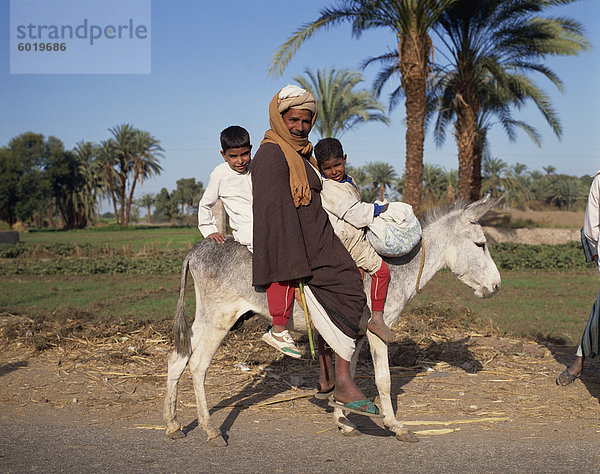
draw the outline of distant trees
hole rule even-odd
[[[147,212],[147,223],[150,224],[152,223],[152,208],[156,202],[156,195],[152,193],[144,193],[140,198],[136,200],[135,204],[139,207],[145,208]]]
[[[109,129],[113,137],[103,144],[108,155],[106,160],[112,164],[116,173],[109,177],[108,187],[112,188],[113,204],[118,199],[115,211],[118,225],[129,225],[133,195],[138,181],[143,184],[144,179],[160,174],[162,168],[158,162],[163,155],[163,150],[158,140],[147,132],[136,129],[129,124],[122,124]]]
[[[52,154],[64,154],[61,141],[53,137],[45,139],[43,135],[30,132],[26,132],[12,139],[7,146],[0,149],[0,218],[12,225],[18,220],[25,221],[44,214],[47,208],[52,205],[49,194],[48,183],[44,171],[47,162],[52,158]]]
[[[377,196],[380,201],[383,201],[385,197],[385,189],[392,185],[396,177],[396,173],[392,166],[384,162],[371,162],[364,167],[367,175],[371,181],[373,194]]]
[[[177,220],[181,222],[185,221],[188,225],[192,224],[193,218],[197,213],[197,207],[204,191],[203,183],[192,178],[181,178],[176,183],[176,188],[169,192],[166,188],[162,188],[160,192],[155,196],[154,202],[155,208],[154,217],[160,221],[167,221],[173,223]]]
[[[28,221],[39,227],[58,224],[59,216],[64,228],[83,228],[95,219],[96,209],[101,198],[105,197],[112,201],[117,224],[126,225],[130,222],[134,194],[137,184],[142,185],[144,180],[160,173],[162,169],[158,163],[163,151],[158,140],[149,133],[126,124],[113,127],[110,131],[113,136],[99,145],[83,141],[79,142],[73,150],[65,150],[62,141],[52,136],[47,138],[40,134],[27,132],[13,138],[8,145],[0,148],[0,218],[12,226],[17,220]]]
[[[171,197],[181,208],[181,217],[187,217],[187,223],[190,224],[192,215],[198,213],[196,208],[204,192],[203,183],[201,182],[196,182],[195,178],[181,178],[176,183],[176,189],[172,192]]]
[[[90,142],[80,142],[73,151],[67,151],[52,154],[47,163],[46,174],[52,196],[61,216],[66,229],[76,228],[82,229],[95,219],[95,207],[98,199],[102,192],[102,180],[101,169],[95,160],[97,148]],[[62,149],[62,142],[59,147]]]
[[[507,194],[506,201],[509,206],[530,206],[537,207],[541,205],[554,207],[561,210],[567,210],[584,209],[587,198],[587,193],[590,183],[590,178],[586,176],[579,178],[571,176],[554,174],[555,168],[551,166],[543,168],[544,172],[536,171],[529,171],[524,164],[518,163],[510,167],[502,160],[495,158],[483,160],[483,169],[482,192],[489,192],[498,197],[502,192]]]

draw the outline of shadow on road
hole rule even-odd
[[[318,362],[307,360],[299,361],[284,357],[265,365],[263,374],[255,377],[230,396],[220,401],[210,409],[211,416],[223,409],[230,409],[219,430],[227,440],[227,433],[231,430],[240,414],[251,406],[273,400],[276,396],[287,392],[291,386],[295,385],[293,378],[298,376],[302,381],[301,385],[305,388],[317,385]],[[397,395],[404,393],[403,387],[416,377],[418,373],[423,371],[423,366],[429,366],[441,361],[470,373],[474,373],[482,369],[483,365],[469,348],[470,338],[466,337],[460,340],[432,341],[426,346],[420,345],[408,337],[389,345],[390,369],[392,380],[392,404],[397,412]],[[368,346],[366,343],[362,348],[357,369],[357,383],[368,398],[374,399],[379,395],[375,384],[373,367]],[[349,414],[349,419],[358,426],[359,430],[373,436],[385,437],[394,436],[394,433],[380,426],[368,417],[353,414]],[[309,401],[319,408],[333,415],[333,408],[329,407],[326,400],[313,399]],[[199,422],[195,420],[182,429],[186,434],[197,428]]]
[[[26,361],[20,361],[11,363],[0,366],[0,376],[2,376],[19,369],[19,368],[23,368],[28,366],[28,362]]]

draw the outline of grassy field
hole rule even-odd
[[[407,307],[408,311],[420,306],[434,305],[441,308],[463,306],[471,310],[480,321],[491,324],[510,336],[523,336],[540,340],[562,340],[569,344],[578,343],[587,322],[591,308],[598,293],[599,284],[597,270],[592,269],[584,271],[501,271],[502,286],[497,295],[489,299],[480,299],[474,296],[472,290],[461,283],[449,271],[442,271],[430,282],[423,292],[411,301]]]
[[[120,230],[109,227],[101,227],[83,230],[61,231],[39,231],[20,234],[21,242],[34,245],[48,245],[58,243],[81,243],[121,250],[125,248],[134,252],[147,252],[153,249],[178,249],[189,248],[202,237],[197,228],[193,227],[183,227],[179,228],[167,227],[154,227],[140,226],[139,228],[131,227],[126,230]]]
[[[21,253],[14,258],[0,258],[0,312],[31,317],[36,320],[87,319],[93,321],[166,321],[172,318],[176,304],[180,264],[186,252],[201,236],[196,228],[156,228],[55,232],[34,232],[22,235]],[[408,306],[407,311],[448,312],[469,310],[482,324],[495,326],[508,335],[532,337],[542,340],[561,339],[572,345],[579,340],[598,290],[598,276],[596,268],[570,270],[502,270],[502,288],[495,298],[480,300],[448,271],[441,271]],[[529,250],[522,246],[515,249],[498,247],[497,261],[508,260],[506,256],[521,255],[520,260],[549,262],[559,260],[559,254],[580,250],[545,248],[540,259],[540,247]],[[193,290],[190,283],[187,297],[188,315],[193,313]]]

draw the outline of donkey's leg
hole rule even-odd
[[[338,408],[334,408],[334,419],[339,429],[344,436],[357,436],[361,434],[356,425],[349,420],[343,413],[342,409]],[[351,360],[350,369],[351,375],[354,379],[358,359],[360,352],[365,341],[365,337],[363,336],[357,340],[354,353]]]
[[[185,437],[185,433],[181,430],[181,426],[176,417],[176,410],[178,387],[179,380],[188,362],[189,358],[189,354],[179,354],[175,349],[170,356],[168,364],[167,389],[163,412],[163,417],[167,425],[166,433],[171,439],[176,439]],[[192,344],[192,351],[195,349]]]
[[[383,422],[386,427],[395,433],[397,439],[401,441],[410,442],[415,442],[419,440],[413,433],[403,426],[403,424],[396,419],[391,401],[391,381],[388,356],[388,346],[377,336],[369,331],[367,331],[367,335],[374,366],[376,384],[379,394],[382,412],[384,416]]]
[[[181,426],[176,417],[176,407],[179,381],[191,356],[198,348],[199,343],[201,342],[202,328],[198,323],[194,323],[193,328],[189,331],[190,337],[190,354],[179,354],[175,349],[169,359],[168,365],[167,388],[163,413],[163,417],[167,425],[166,434],[173,439],[177,439],[185,437],[185,433],[181,430]],[[202,309],[198,307],[197,319],[199,322],[202,318]]]
[[[356,342],[354,354],[353,354],[350,367],[351,375],[354,379],[356,370],[357,364],[359,358],[360,352],[366,340],[366,336],[361,336]]]
[[[207,308],[207,313],[211,315],[211,321],[204,321],[202,327],[198,327],[200,340],[198,346],[191,356],[189,361],[196,398],[198,417],[198,422],[207,434],[207,442],[214,446],[226,446],[227,444],[219,429],[214,426],[210,418],[206,397],[205,384],[206,372],[218,348],[225,337],[229,330],[237,319],[244,311],[237,313],[234,311],[229,312],[217,311],[213,312]],[[195,326],[192,331],[196,332]]]

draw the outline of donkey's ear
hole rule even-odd
[[[503,198],[504,200],[505,194],[496,200],[492,199],[490,194],[486,194],[483,198],[467,206],[464,212],[464,216],[468,221],[473,223],[477,223],[481,217],[498,205]]]

